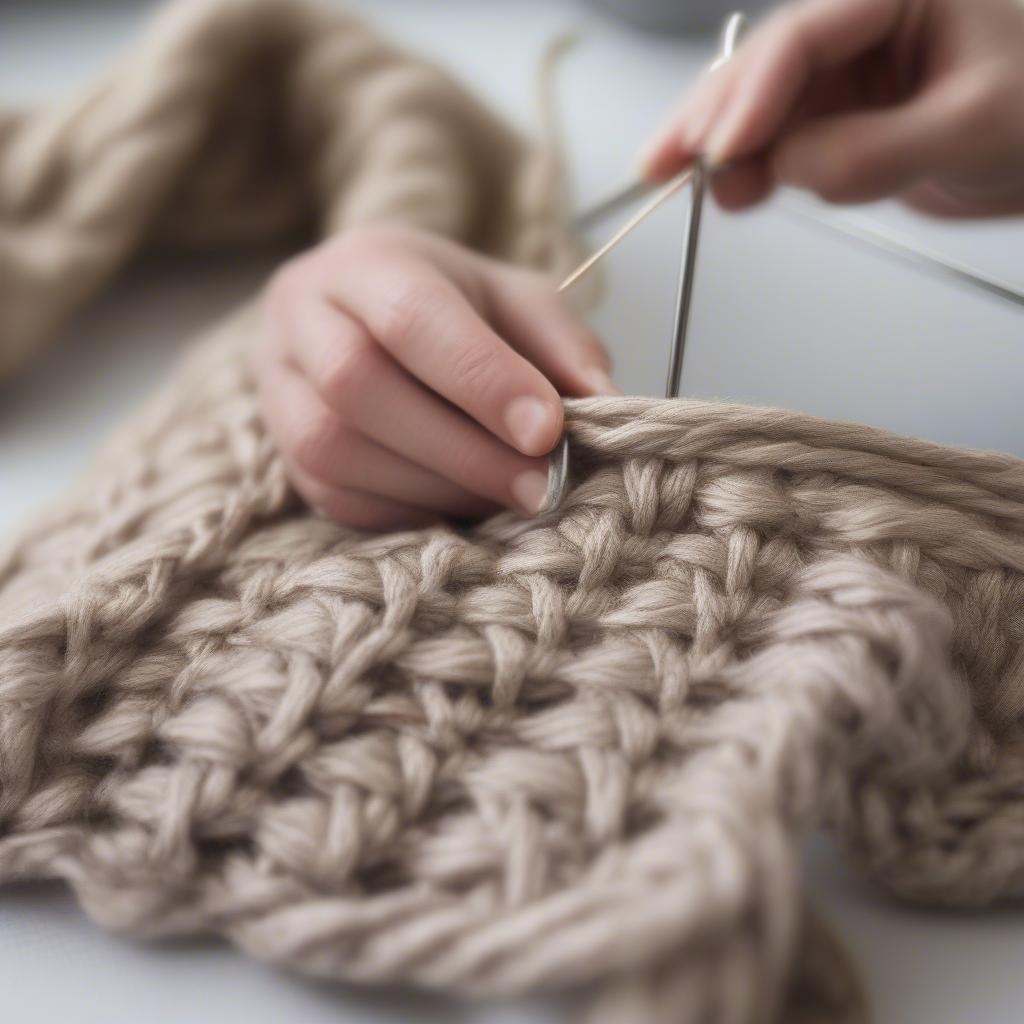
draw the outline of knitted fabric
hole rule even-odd
[[[65,878],[91,916],[108,926],[148,935],[216,932],[257,956],[318,976],[482,995],[596,986],[598,1018],[617,1024],[861,1020],[864,1008],[839,950],[803,904],[799,879],[800,838],[824,822],[893,890],[915,900],[976,906],[1024,893],[1024,463],[1007,456],[965,452],[782,411],[617,397],[566,403],[576,476],[559,515],[528,523],[506,514],[476,527],[368,537],[315,517],[296,500],[259,418],[243,356],[259,327],[253,307],[231,317],[191,349],[179,373],[109,444],[79,486],[0,551],[0,879]],[[266,239],[315,220],[324,232],[381,219],[426,226],[499,255],[558,271],[571,258],[553,159],[518,138],[439,72],[392,49],[351,19],[283,0],[185,2],[167,11],[135,54],[69,108],[0,117],[0,358],[10,370],[130,256],[149,242],[208,244]]]

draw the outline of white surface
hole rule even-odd
[[[1024,455],[1024,318],[1019,311],[850,246],[770,208],[738,219],[707,210],[683,393],[789,406],[832,417],[856,419],[950,443],[992,447]],[[547,1006],[465,1009],[438,1003],[361,996],[286,978],[213,943],[189,943],[154,949],[101,933],[89,924],[59,887],[31,886],[0,892],[0,983],[6,1020],[130,1023],[144,1017],[155,1024],[189,1022],[349,1021],[370,1024],[447,1021],[535,1024],[559,1018]],[[0,530],[64,487],[96,442],[173,362],[183,327],[200,326],[250,290],[273,263],[275,253],[230,260],[161,259],[130,272],[80,319],[50,356],[0,393]],[[634,147],[698,68],[709,42],[656,40],[619,29],[565,0],[430,4],[413,0],[363,0],[359,5],[416,48],[438,54],[514,118],[527,126],[535,58],[553,34],[586,21],[591,31],[565,66],[560,85],[580,204],[624,176]],[[1024,999],[1024,913],[1020,909],[973,917],[915,912],[888,905],[845,867],[829,843],[818,839],[808,848],[810,887],[862,966],[879,1024],[1012,1024]],[[60,95],[96,71],[131,39],[150,3],[81,2],[0,5],[0,95],[5,103]],[[595,319],[616,353],[618,383],[630,392],[661,393],[671,320],[682,202],[637,233],[609,263],[605,303]],[[1024,225],[1016,223],[937,225],[887,206],[848,214],[894,226],[982,269],[1024,286]]]

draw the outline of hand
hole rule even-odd
[[[506,505],[532,515],[541,505],[547,482],[547,455],[562,434],[561,392],[577,396],[613,392],[607,356],[599,341],[543,276],[468,252],[445,240],[411,232],[380,228],[350,231],[289,262],[273,279],[265,298],[266,337],[253,356],[263,413],[296,488],[312,506],[334,520],[359,528],[390,529],[422,525],[447,516],[477,518]]]
[[[652,143],[643,162],[646,175],[656,181],[671,176],[702,153],[715,166],[714,189],[719,204],[732,209],[747,207],[766,197],[777,182],[806,188],[834,202],[859,202],[897,195],[921,210],[951,216],[976,216],[1024,212],[1024,6],[1017,0],[804,0],[779,10],[746,39],[729,62],[704,77]]]

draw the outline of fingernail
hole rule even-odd
[[[618,395],[622,393],[620,389],[616,386],[607,372],[599,367],[591,367],[585,371],[584,376],[588,383],[596,394],[601,395]]]
[[[505,424],[517,448],[526,455],[541,455],[549,449],[556,431],[556,413],[548,403],[533,397],[521,397],[510,402],[505,413]]]
[[[511,493],[516,503],[522,511],[531,516],[536,515],[544,505],[548,487],[548,473],[537,470],[527,470],[517,475],[513,480],[511,486]]]

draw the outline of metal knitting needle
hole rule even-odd
[[[1019,306],[1024,306],[1024,292],[1009,283],[984,276],[973,269],[922,247],[911,246],[888,232],[843,220],[802,200],[786,201],[780,203],[780,208],[788,214],[869,247],[879,250],[906,263],[981,290]]]
[[[679,290],[665,394],[670,398],[678,397],[690,314],[702,208],[708,179],[712,171],[702,159],[669,183],[603,246],[568,276],[558,290],[563,291],[585,274],[645,218],[688,181],[692,181],[691,205],[682,254]],[[787,211],[809,219],[824,227],[923,268],[984,291],[1024,307],[1024,292],[1008,283],[991,279],[966,266],[919,247],[915,248],[884,232],[845,223],[822,213],[789,205]],[[642,179],[628,182],[603,197],[575,217],[575,226],[582,231],[620,209],[650,194],[657,186]],[[568,480],[568,439],[564,434],[551,456],[547,493],[539,514],[552,511],[560,505]],[[746,16],[737,12],[728,18],[722,34],[721,52],[711,68],[719,66],[731,57],[746,29]]]
[[[565,291],[589,271],[652,213],[690,181],[695,169],[691,167],[683,171],[671,180],[601,246],[563,280],[558,289],[559,293]]]
[[[601,197],[575,216],[574,225],[579,231],[584,231],[626,206],[631,205],[648,195],[657,188],[657,184],[641,178],[625,181]],[[712,64],[711,69],[716,68],[732,55],[746,27],[747,22],[744,15],[736,13],[728,19],[723,30],[720,54]]]
[[[683,360],[690,316],[702,211],[707,179],[707,169],[703,160],[698,160],[693,169],[690,208],[680,265],[678,294],[665,390],[666,397],[671,399],[679,396]]]
[[[560,293],[565,291],[585,275],[641,223],[665,202],[680,190],[693,176],[694,168],[687,168],[662,188],[607,241],[577,267],[563,280],[558,289]],[[569,446],[567,437],[564,433],[549,458],[549,468],[546,494],[537,515],[541,515],[559,508],[567,486],[569,471]]]
[[[686,333],[690,311],[701,213],[706,185],[707,170],[702,160],[681,172],[657,193],[601,247],[566,277],[559,287],[559,292],[565,291],[581,278],[643,221],[689,181],[691,185],[691,204],[680,274],[680,290],[676,313],[673,343],[670,360],[667,394],[670,398],[678,395]],[[567,485],[569,473],[569,438],[563,434],[549,459],[547,488],[538,515],[553,511],[561,505]],[[744,15],[735,12],[726,22],[722,36],[721,52],[713,67],[730,58],[747,23]],[[638,183],[606,202],[604,212],[649,191],[645,183]]]
[[[919,246],[910,245],[883,231],[849,223],[817,209],[786,204],[783,208],[788,212],[812,221],[838,234],[843,234],[861,244],[874,247],[917,267],[984,291],[1017,305],[1024,306],[1024,291],[1005,281],[998,281],[982,274],[970,267]],[[625,183],[577,215],[575,222],[578,228],[586,228],[622,208],[644,197],[656,186],[641,179]],[[722,36],[721,54],[711,68],[717,67],[731,56],[746,29],[746,18],[737,12],[727,20]],[[706,187],[707,167],[699,173],[706,181],[694,181],[695,204],[691,211],[691,221],[695,211],[699,230],[699,209],[696,193]],[[678,390],[678,378],[673,376],[675,369],[670,369],[668,395],[673,398]],[[688,235],[686,250],[686,264],[692,264],[690,238],[697,230],[692,230]],[[679,311],[682,315],[684,335],[689,305]],[[677,354],[673,351],[673,366]]]
[[[557,510],[561,504],[567,487],[569,474],[569,442],[568,435],[563,433],[549,457],[548,477],[545,495],[537,515],[543,515]]]
[[[990,294],[1018,306],[1024,306],[1024,290],[1007,281],[994,279],[965,264],[960,263],[931,250],[905,242],[887,232],[862,225],[856,225],[809,204],[784,201],[780,208],[789,215],[795,216],[868,247],[882,251],[916,268]],[[576,228],[587,227],[651,192],[655,186],[645,181],[636,181],[619,188],[578,214],[575,219]],[[726,170],[727,164],[715,170]],[[705,178],[709,170],[704,167]]]
[[[680,265],[679,286],[666,384],[666,397],[671,399],[679,396],[686,341],[692,306],[692,300],[703,205],[709,174],[707,163],[700,157],[693,166],[690,209]],[[720,54],[712,66],[717,67],[731,58],[747,24],[745,16],[738,12],[729,16],[723,29]]]
[[[1018,306],[1024,306],[1024,290],[1009,282],[992,278],[965,264],[960,263],[934,251],[912,245],[887,232],[862,225],[856,225],[809,204],[784,201],[780,208],[788,214],[812,223],[868,247],[883,251],[921,270],[952,279],[960,283],[988,293]],[[578,214],[574,223],[579,227],[592,224],[650,192],[654,186],[647,182],[636,182],[618,190]]]
[[[645,179],[637,179],[625,182],[594,202],[575,217],[573,226],[580,231],[585,231],[608,216],[615,213],[625,206],[631,205],[648,195],[656,186]]]

